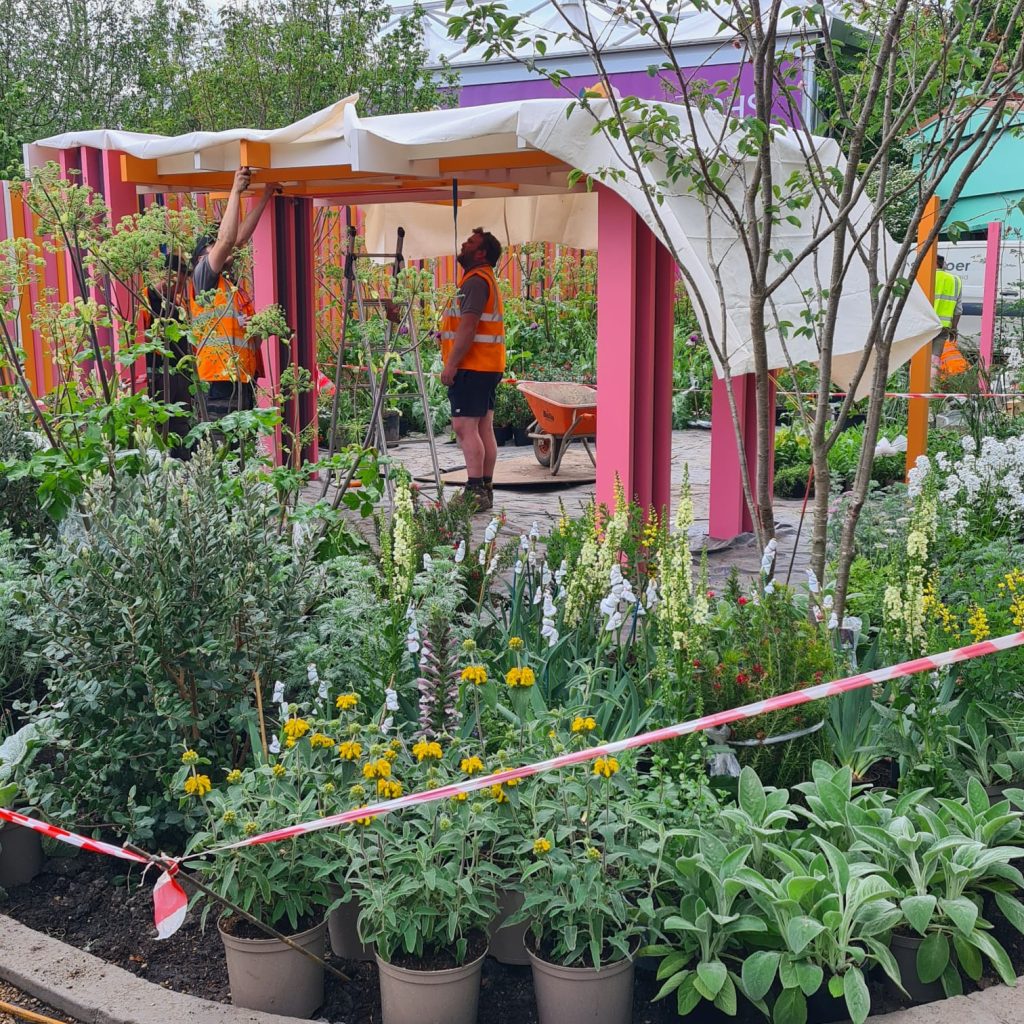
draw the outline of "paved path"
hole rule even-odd
[[[535,520],[544,534],[550,532],[558,520],[563,505],[569,516],[577,515],[595,497],[594,483],[552,487],[546,485],[546,473],[533,458],[532,449],[505,446],[499,449],[499,461],[520,460],[535,465],[538,487],[495,490],[495,510],[505,512],[507,519],[505,530],[512,534],[527,532]],[[707,541],[710,470],[710,431],[693,429],[673,432],[672,449],[673,512],[683,477],[684,467],[688,467],[695,512],[695,523],[691,533],[691,547],[697,553]],[[752,535],[744,535],[728,545],[709,544],[709,569],[713,586],[719,587],[734,566],[742,575],[753,576],[759,569],[760,555]],[[428,481],[432,475],[428,445],[413,438],[390,450],[390,454],[417,478],[424,494],[433,498],[437,489]],[[775,499],[780,574],[784,577],[788,567],[800,518],[801,501]],[[442,471],[460,468],[464,464],[455,442],[444,441],[437,446],[438,458]],[[793,572],[793,581],[802,581],[808,561],[810,518],[804,524]],[[488,521],[485,515],[474,519],[474,539],[480,541]],[[584,469],[589,463],[581,451],[573,464]]]

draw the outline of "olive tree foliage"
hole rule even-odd
[[[568,25],[561,36],[533,28],[501,3],[469,0],[468,10],[449,20],[449,35],[485,49],[485,58],[513,58],[565,91],[570,106],[586,109],[619,162],[595,175],[601,181],[623,180],[625,167],[642,185],[642,200],[663,241],[671,239],[662,214],[666,197],[695,199],[704,211],[707,236],[694,244],[717,293],[713,302],[702,297],[680,252],[668,241],[727,384],[732,378],[726,341],[728,283],[722,279],[722,247],[741,246],[749,276],[746,310],[756,383],[757,451],[750,485],[733,391],[727,386],[749,510],[762,548],[772,539],[774,520],[770,479],[772,402],[768,342],[812,341],[817,354],[817,395],[800,407],[811,441],[816,484],[812,534],[812,566],[820,579],[824,575],[829,486],[828,452],[843,428],[858,386],[870,391],[865,436],[836,569],[836,608],[841,617],[854,549],[854,528],[867,493],[894,337],[916,274],[928,256],[915,243],[925,207],[944,179],[951,205],[1019,108],[1017,91],[1024,69],[1021,34],[1001,29],[1020,25],[1024,0],[958,0],[944,5],[915,0],[878,0],[872,4],[802,5],[789,0],[730,0],[712,5],[703,0],[622,0],[611,16],[645,36],[660,55],[649,71],[664,83],[665,103],[618,96],[609,77],[602,41],[612,30],[587,1],[571,5],[551,0]],[[743,117],[732,114],[742,93],[738,79],[709,86],[681,64],[672,35],[694,9],[717,18],[722,39],[749,68],[754,87]],[[867,269],[870,288],[870,328],[837,419],[829,408],[835,343],[845,329],[838,312],[854,257]],[[584,48],[608,99],[577,96],[547,52],[569,34]],[[798,273],[816,283],[802,292],[806,305],[798,318],[784,318],[775,307],[781,288]],[[782,140],[800,152],[806,166],[781,178],[773,161],[773,143]],[[814,54],[819,106],[813,110],[794,71],[808,54]],[[893,243],[884,230],[886,213],[901,203],[904,234]],[[834,37],[835,16],[855,31],[856,47],[842,46]],[[912,150],[912,168],[901,161],[898,184],[891,156],[897,143]],[[785,234],[790,223],[808,233],[795,252]],[[847,158],[839,167],[820,137],[829,136]],[[926,241],[938,238],[941,216]]]
[[[391,13],[387,0],[248,0],[216,9],[200,0],[6,0],[0,7],[0,177],[16,177],[21,169],[21,145],[59,132],[103,127],[166,134],[239,127],[272,128],[290,123],[357,91],[363,112],[394,113],[442,105],[447,75],[429,76],[418,11],[390,23]]]

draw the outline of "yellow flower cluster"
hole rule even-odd
[[[483,772],[485,767],[481,759],[476,756],[470,756],[461,760],[460,765],[460,771],[471,776],[476,773]]]
[[[487,682],[488,677],[486,668],[482,665],[469,665],[464,668],[461,673],[461,678],[462,682],[471,684],[477,686],[481,686]]]
[[[365,817],[361,817],[356,819],[356,824],[357,824],[363,827],[367,827],[373,823],[373,817],[367,816]]]
[[[1013,624],[1019,629],[1024,629],[1024,572],[1015,568],[1004,576],[1004,581],[998,585],[999,589],[1007,592],[1010,597],[1010,613]]]
[[[508,798],[505,792],[504,787],[500,782],[490,787],[490,795],[499,804],[507,802]]]
[[[578,716],[573,719],[571,726],[571,731],[575,733],[593,731],[596,727],[596,722],[594,718],[589,716],[586,717]]]
[[[377,780],[377,792],[379,796],[385,799],[393,799],[402,796],[403,788],[401,782],[391,779],[382,779]]]
[[[197,764],[199,760],[199,755],[194,750],[188,749],[182,754],[181,763],[189,766]]]
[[[338,744],[337,751],[339,756],[342,760],[351,761],[357,760],[362,754],[363,749],[361,744],[355,741],[344,741]]]
[[[335,702],[337,710],[345,711],[350,710],[358,705],[359,699],[357,694],[350,692],[341,694],[337,697]]]
[[[536,856],[541,856],[548,853],[552,848],[552,843],[546,838],[541,837],[535,840],[533,844],[533,851]]]
[[[391,776],[391,762],[385,758],[378,759],[369,761],[363,766],[362,771],[364,778],[369,779],[385,779]]]
[[[295,743],[309,732],[311,727],[307,720],[300,718],[290,718],[284,724],[284,733],[286,737],[286,745],[290,747],[295,745]]]
[[[242,780],[242,772],[238,769],[233,769],[227,774],[226,778],[227,784],[236,784]]]
[[[971,632],[972,639],[976,644],[991,637],[991,632],[985,609],[979,605],[976,605],[970,614],[967,621]]]
[[[521,687],[526,688],[533,686],[536,680],[534,670],[529,667],[517,667],[510,668],[506,674],[506,683],[511,688]]]
[[[212,784],[210,778],[204,774],[194,774],[185,779],[183,788],[185,793],[189,796],[200,798],[204,796],[212,790]]]
[[[314,748],[329,748],[333,746],[334,742],[332,738],[320,732],[315,732],[310,739],[310,745]]]
[[[518,636],[511,636],[508,641],[508,648],[512,651],[518,651],[522,650],[524,646],[524,642],[522,638]]]
[[[938,597],[933,583],[929,582],[925,585],[923,593],[923,608],[926,613],[930,613],[941,626],[945,633],[952,634],[956,632],[958,627],[955,615],[951,611]]]
[[[285,775],[286,771],[285,767],[282,763],[278,763],[273,766],[272,771],[275,778],[281,778]]]
[[[416,757],[418,762],[422,763],[426,758],[438,760],[444,755],[440,744],[435,741],[419,740],[412,748],[412,753]]]
[[[603,777],[607,779],[619,771],[619,763],[615,757],[600,757],[595,760],[593,770],[593,774]]]

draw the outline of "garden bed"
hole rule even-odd
[[[212,922],[201,930],[199,912],[191,913],[183,927],[168,941],[153,939],[151,887],[134,872],[126,884],[123,866],[101,858],[71,855],[48,859],[42,873],[33,883],[12,889],[0,910],[21,923],[81,949],[164,988],[218,1002],[231,1002],[222,946]],[[536,1024],[537,1016],[529,967],[502,965],[488,958],[485,962],[477,1024]],[[326,980],[326,1001],[316,1019],[354,1024],[377,1024],[381,1020],[376,965],[330,959],[353,979],[350,987],[329,976]],[[651,972],[637,969],[633,1024],[659,1024],[679,1021],[673,1000],[651,1003],[658,986]],[[1024,971],[1024,939],[995,914],[996,936],[1005,945],[1018,975]],[[895,999],[885,985],[875,980],[871,986],[874,1015],[890,1013],[908,1004]],[[701,1022],[735,1021],[739,1024],[764,1020],[754,1009],[730,1019],[706,1005],[699,1010]],[[967,984],[968,992],[999,984],[993,975],[985,975],[978,986]],[[823,1024],[824,1019],[810,1016],[809,1024]]]

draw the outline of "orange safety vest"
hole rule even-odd
[[[969,365],[952,338],[947,338],[940,356],[939,365],[940,376],[947,377],[964,373],[969,369]]]
[[[472,276],[482,276],[489,284],[488,299],[477,326],[471,347],[460,363],[458,369],[503,373],[506,366],[506,355],[503,319],[503,302],[493,270],[490,266],[485,265],[468,270],[463,276],[462,285]],[[442,358],[446,361],[452,349],[461,317],[458,305],[458,292],[443,319],[440,333]]]
[[[231,283],[224,275],[220,275],[212,305],[204,305],[197,300],[194,281],[189,280],[189,303],[192,320],[193,344],[196,350],[197,375],[201,381],[250,381],[262,374],[261,342],[258,338],[246,339],[244,323],[256,313],[253,301],[244,289]]]

